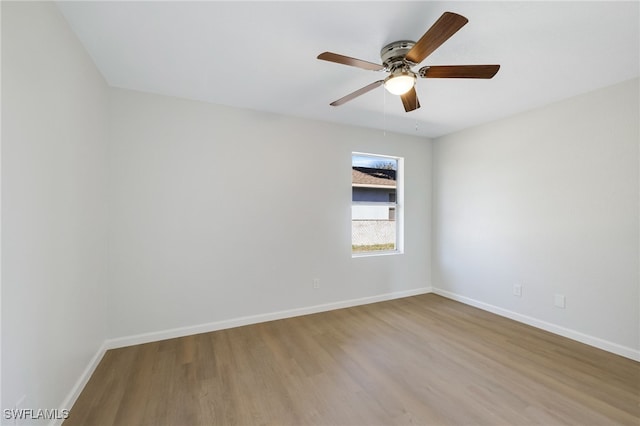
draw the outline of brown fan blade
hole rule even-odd
[[[497,73],[500,68],[500,65],[454,65],[452,66],[428,66],[424,67],[419,70],[419,75],[424,78],[465,78],[490,79]]]
[[[330,52],[323,52],[316,58],[323,60],[342,64],[362,68],[368,70],[379,71],[384,69],[384,66],[370,62],[346,56]]]
[[[404,108],[407,113],[414,110],[420,108],[420,104],[414,86],[409,91],[401,96]]]
[[[384,83],[384,80],[379,80],[353,92],[335,101],[330,104],[332,106],[339,106],[349,101],[370,91],[376,88]]]
[[[421,62],[454,34],[468,22],[467,18],[451,12],[445,12],[417,42],[406,55],[406,60],[417,64]]]

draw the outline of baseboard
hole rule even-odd
[[[611,342],[541,320],[496,306],[441,289],[433,288],[432,292],[441,296],[508,318],[573,340],[640,362],[640,351]]]
[[[311,314],[372,303],[424,294],[432,291],[430,286],[421,288],[366,297],[299,308],[241,317],[198,325],[177,328],[111,339],[105,341],[105,349],[112,349],[191,335],[203,333],[281,319]]]
[[[74,385],[70,392],[61,405],[60,410],[70,410],[76,401],[78,397],[84,388],[102,359],[107,349],[105,341],[102,344],[90,361]],[[64,419],[55,419],[50,422],[49,426],[59,426],[63,424]]]

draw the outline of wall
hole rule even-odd
[[[431,145],[423,138],[396,135],[382,132],[218,106],[186,100],[115,89],[111,92],[110,159],[111,204],[109,316],[109,335],[120,345],[175,335],[164,331],[183,327],[177,335],[202,330],[194,326],[321,305],[326,306],[348,300],[426,290],[430,285],[430,233]],[[377,257],[351,258],[351,155],[354,151],[405,157],[405,254]],[[314,278],[320,279],[320,289],[312,288]]]
[[[639,87],[636,79],[618,85],[550,105],[540,109],[440,138],[434,142],[433,284],[438,292],[640,360],[639,229]],[[555,293],[566,296],[566,309],[554,307]],[[514,297],[511,290],[516,283],[522,285],[522,297]]]
[[[106,336],[105,288],[106,284],[106,182],[108,90],[102,78],[53,3],[2,2],[2,408],[11,408],[23,396],[22,408],[61,409],[69,393],[82,384],[77,382],[101,346]]]

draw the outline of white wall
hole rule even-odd
[[[106,182],[108,90],[104,81],[53,3],[3,2],[2,6],[2,408],[11,408],[24,394],[23,408],[59,408],[106,338],[105,288],[106,284]]]
[[[639,235],[639,87],[636,79],[621,84],[550,105],[540,109],[437,139],[434,144],[433,286],[444,294],[496,310],[635,358],[640,354]],[[566,296],[566,309],[555,308],[554,297],[558,293]],[[522,284],[522,297],[512,296],[513,284]]]
[[[111,204],[109,316],[109,336],[117,338],[172,329],[395,292],[423,289],[430,286],[430,244],[431,144],[424,139],[319,122],[218,106],[186,100],[115,89],[111,92],[110,161]],[[351,151],[405,157],[405,254],[352,259],[351,254]],[[313,278],[320,278],[321,289],[312,289]]]

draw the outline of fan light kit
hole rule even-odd
[[[387,91],[395,95],[402,95],[406,93],[414,87],[416,80],[416,76],[413,72],[409,71],[397,71],[388,76],[384,81],[384,86]]]
[[[410,112],[420,107],[415,87],[418,76],[422,78],[457,78],[490,79],[499,71],[501,65],[460,65],[426,66],[420,68],[416,74],[411,68],[421,62],[467,23],[467,18],[451,12],[445,12],[417,42],[406,40],[397,41],[389,44],[382,48],[380,54],[382,65],[334,53],[330,52],[321,53],[317,58],[323,60],[356,67],[373,71],[384,71],[391,74],[384,79],[374,82],[331,103],[330,106],[339,106],[382,85],[391,93],[400,96],[406,112]]]

